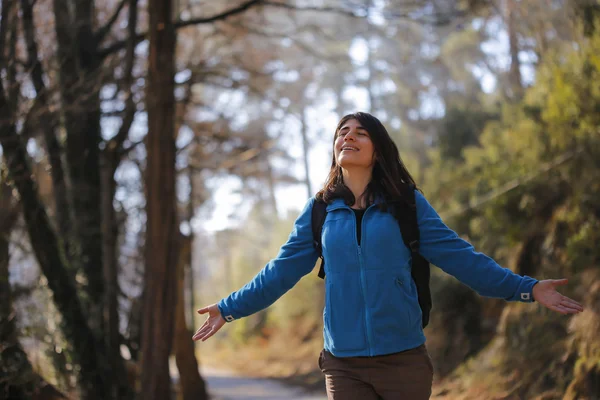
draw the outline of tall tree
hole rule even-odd
[[[16,114],[19,102],[15,69],[16,61],[14,46],[16,42],[16,12],[10,17],[9,10],[16,10],[16,1],[11,1],[3,4],[0,32],[0,49],[5,52],[5,39],[9,36],[9,54],[2,54],[0,61],[0,69],[6,78],[0,81],[0,143],[3,148],[9,178],[19,193],[22,210],[30,241],[36,257],[52,291],[55,303],[62,316],[63,330],[65,336],[72,346],[74,362],[82,367],[78,375],[83,399],[97,399],[106,398],[105,393],[106,383],[110,381],[110,369],[105,368],[104,356],[101,345],[98,341],[94,331],[89,327],[84,310],[77,294],[75,284],[68,272],[68,263],[65,259],[59,236],[55,232],[38,192],[37,184],[33,176],[31,161],[25,146],[24,135],[18,133],[16,122],[22,119],[24,128],[31,125],[32,112],[23,118]]]
[[[100,145],[101,137],[100,120],[101,112],[100,107],[101,71],[102,60],[97,51],[97,38],[93,29],[95,6],[93,0],[78,1],[74,6],[65,0],[53,0],[57,46],[57,59],[62,121],[66,132],[65,151],[68,174],[72,190],[68,193],[76,242],[75,255],[71,259],[87,277],[87,283],[84,287],[82,300],[88,320],[95,335],[101,338],[103,333],[102,310],[104,294],[102,239],[101,224],[102,220],[100,198],[101,189],[100,174]]]
[[[519,58],[520,47],[519,46],[518,35],[516,29],[516,25],[517,21],[516,16],[516,2],[513,0],[506,0],[505,5],[505,22],[508,33],[509,43],[509,49],[511,64],[510,62],[509,78],[511,93],[514,100],[518,101],[522,96],[523,89],[522,84],[521,69],[521,64]]]
[[[208,395],[205,383],[199,373],[197,361],[194,354],[194,343],[190,339],[193,333],[186,324],[185,315],[186,306],[185,301],[185,268],[189,263],[191,259],[191,252],[193,235],[187,236],[180,235],[179,257],[175,266],[177,275],[177,303],[175,311],[175,317],[174,350],[177,366],[179,371],[181,392],[183,400],[208,400]]]
[[[176,155],[175,136],[175,106],[174,85],[176,33],[172,19],[173,5],[172,0],[150,0],[148,5],[149,21],[148,84],[146,90],[146,98],[148,118],[148,132],[146,138],[147,162],[145,177],[147,226],[146,230],[145,253],[146,266],[144,292],[144,316],[142,331],[142,359],[140,400],[162,400],[171,398],[171,388],[168,361],[173,341],[174,311],[176,298],[176,272],[179,231],[176,213],[175,183],[176,179],[175,160]]]
[[[17,134],[15,125],[11,121],[10,108],[0,81],[0,120],[5,121],[0,127],[0,141],[6,157],[9,176],[19,193],[24,216],[33,250],[51,289],[57,306],[63,318],[63,332],[74,348],[74,361],[81,366],[80,385],[85,399],[104,399],[108,372],[104,365],[104,355],[94,333],[88,326],[83,309],[76,292],[75,285],[68,273],[68,269],[61,250],[58,238],[51,224],[44,206],[39,197],[36,183],[32,178],[32,171],[26,149],[21,137]]]
[[[12,195],[9,187],[1,176],[5,172],[0,168],[0,305],[0,373],[2,377],[0,381],[0,398],[6,398],[25,399],[35,391],[36,382],[31,365],[17,338],[17,331],[14,313],[12,307],[11,289],[9,281],[9,239],[18,216],[18,205]]]
[[[123,145],[127,138],[136,113],[136,105],[134,101],[134,88],[133,69],[135,62],[136,31],[138,16],[138,0],[124,0],[128,5],[128,18],[127,22],[128,40],[125,51],[123,74],[121,81],[121,89],[125,96],[123,116],[118,132],[106,144],[100,158],[100,172],[102,188],[101,195],[103,268],[105,288],[103,306],[103,311],[104,334],[107,356],[112,370],[117,372],[114,376],[122,382],[116,380],[112,382],[111,392],[112,398],[131,398],[131,391],[124,380],[124,365],[121,358],[120,349],[121,340],[119,328],[119,312],[118,301],[119,291],[118,272],[118,244],[119,224],[117,220],[117,214],[113,204],[117,185],[115,178],[115,173],[121,162],[123,155]]]
[[[18,332],[16,320],[16,313],[13,307],[12,289],[9,281],[10,237],[16,225],[19,215],[19,205],[13,195],[10,187],[4,179],[5,171],[0,168],[0,319],[0,377],[0,398],[4,399],[19,400],[31,399],[36,400],[53,400],[66,399],[64,396],[35,372],[29,360],[18,339]]]

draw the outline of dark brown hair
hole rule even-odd
[[[372,177],[363,194],[368,205],[373,204],[376,198],[381,197],[385,203],[389,203],[404,200],[402,194],[402,185],[417,185],[402,161],[397,147],[384,126],[377,118],[370,114],[362,112],[357,112],[343,117],[338,124],[334,137],[334,144],[339,131],[348,120],[355,119],[368,132],[373,144],[375,161],[372,173]],[[342,168],[337,164],[334,151],[332,158],[331,168],[324,186],[316,195],[317,200],[329,203],[336,198],[343,198],[346,204],[352,206],[355,202],[355,197],[349,188],[343,183]],[[388,208],[382,203],[382,208]]]

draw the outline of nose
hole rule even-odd
[[[355,140],[355,132],[353,131],[349,131],[344,137],[344,141],[348,141],[351,137],[352,140]]]

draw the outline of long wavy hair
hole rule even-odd
[[[404,185],[413,185],[417,188],[416,183],[404,164],[401,158],[397,147],[384,126],[377,118],[370,114],[362,112],[345,115],[337,125],[334,137],[334,146],[339,131],[348,120],[356,119],[369,134],[373,144],[375,161],[372,173],[372,178],[361,197],[365,198],[367,206],[373,204],[377,197],[381,197],[384,201],[381,205],[381,209],[387,209],[387,204],[405,200],[402,195]],[[330,170],[324,186],[316,195],[317,200],[329,203],[336,198],[342,198],[349,207],[354,204],[356,200],[354,195],[348,187],[343,183],[342,168],[336,161],[334,149]]]

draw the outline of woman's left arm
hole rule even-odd
[[[420,236],[420,253],[429,261],[465,284],[483,296],[489,297],[502,298],[508,301],[538,302],[555,311],[565,314],[580,312],[584,309],[580,304],[556,291],[556,287],[567,283],[567,279],[539,281],[528,276],[520,276],[508,269],[500,266],[491,257],[476,251],[472,245],[460,237],[452,230],[446,226],[437,213],[421,193],[417,191],[415,195]]]

